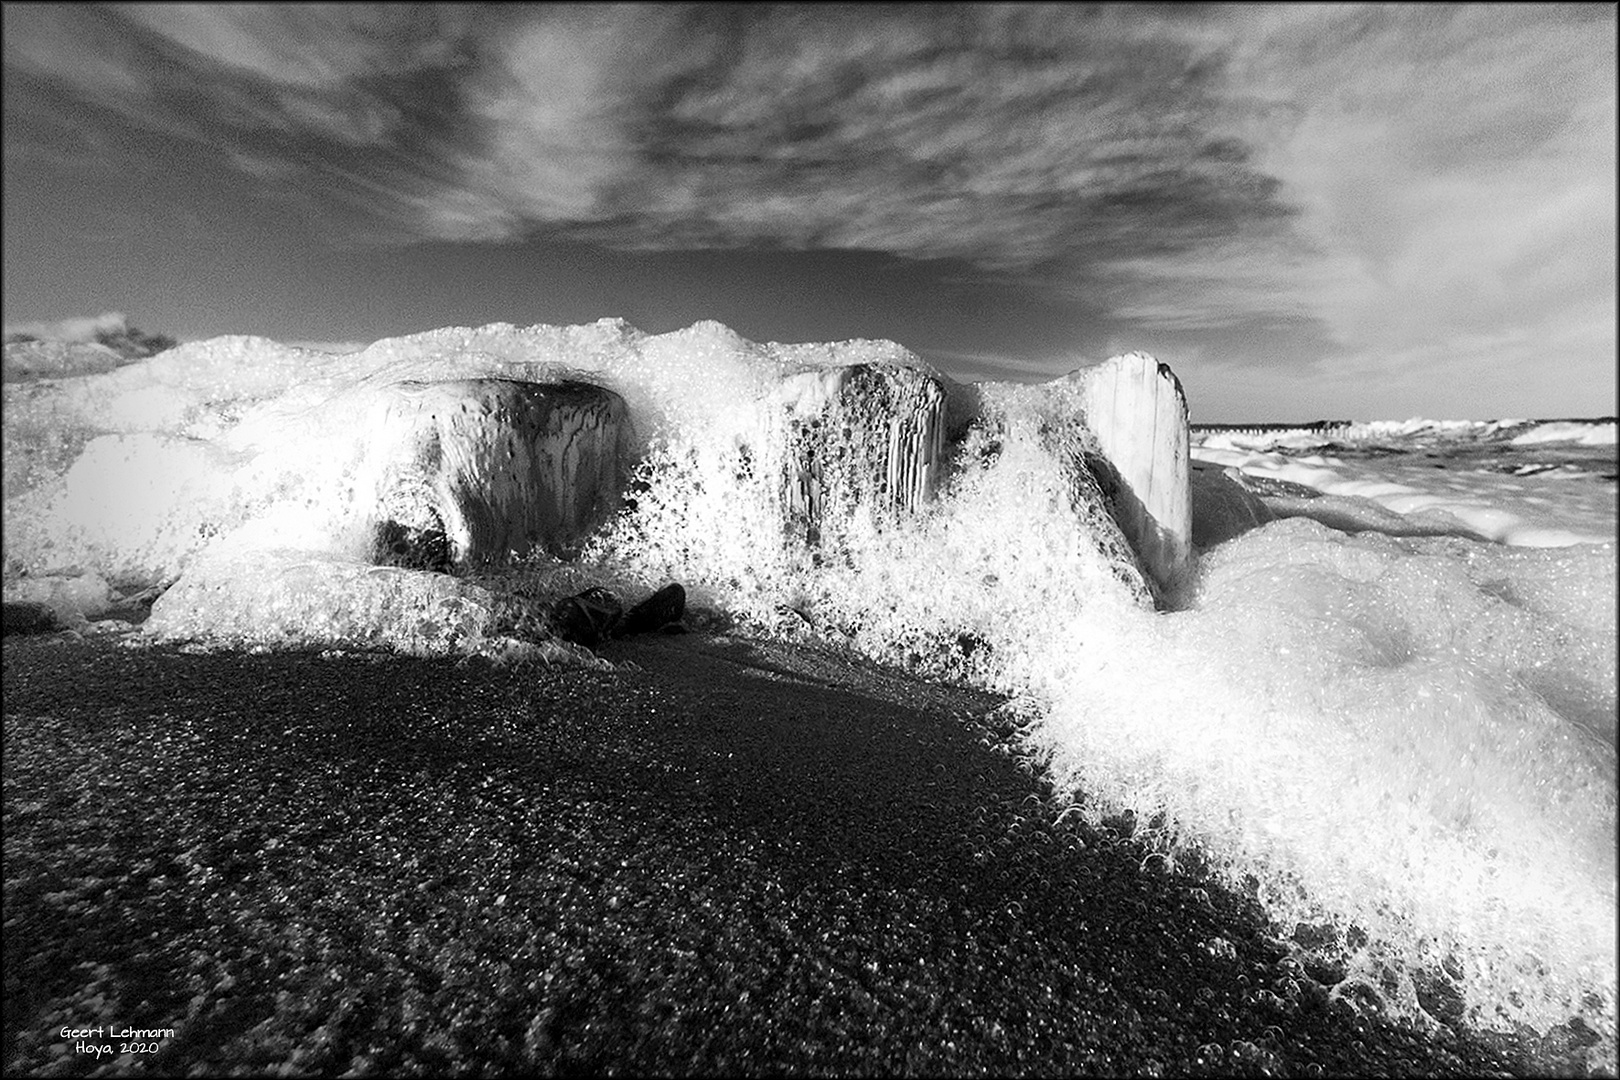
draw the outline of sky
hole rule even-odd
[[[362,342],[445,326],[576,324],[617,316],[652,334],[715,319],[757,342],[892,338],[958,379],[1040,381],[1129,350],[1146,350],[1177,370],[1195,422],[1604,416],[1616,414],[1616,5],[404,5],[4,4],[3,16],[3,316],[7,331],[122,312],[141,330],[193,340],[240,332],[288,342]]]

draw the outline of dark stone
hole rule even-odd
[[[551,610],[552,632],[561,639],[592,648],[607,639],[660,631],[684,632],[679,622],[685,611],[685,588],[672,582],[626,611],[619,600],[605,588],[593,587],[558,601]]]
[[[552,610],[553,633],[564,640],[589,647],[593,647],[609,637],[623,615],[622,603],[611,593],[602,587],[593,587],[558,601]]]
[[[449,573],[454,567],[454,553],[443,529],[435,516],[434,521],[437,527],[419,528],[403,524],[391,519],[383,521],[378,527],[374,540],[373,561],[379,565],[389,565],[432,572]]]
[[[685,590],[679,583],[670,583],[636,605],[626,612],[614,631],[614,637],[623,637],[635,634],[657,631],[679,622],[685,611]]]

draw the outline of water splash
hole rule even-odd
[[[1145,584],[1077,463],[1093,450],[1062,387],[978,386],[965,431],[959,389],[934,497],[903,513],[883,498],[871,469],[829,462],[826,484],[851,495],[811,538],[793,530],[784,488],[793,444],[779,390],[784,377],[831,363],[920,364],[895,345],[757,346],[712,323],[653,338],[607,319],[585,327],[455,329],[382,342],[353,357],[308,359],[231,342],[100,376],[35,390],[20,414],[7,396],[7,570],[76,567],[148,584],[177,576],[167,630],[257,644],[309,635],[420,652],[476,652],[504,647],[526,600],[601,582],[625,588],[682,580],[695,605],[720,608],[771,633],[813,634],[919,671],[1017,694],[1030,741],[1061,790],[1084,792],[1081,811],[1095,817],[1131,810],[1166,854],[1195,850],[1233,887],[1252,889],[1281,923],[1338,928],[1324,949],[1373,1000],[1419,1016],[1424,981],[1443,971],[1472,1023],[1546,1027],[1580,1015],[1612,1045],[1615,1028],[1615,544],[1518,550],[1453,538],[1348,536],[1301,517],[1270,523],[1208,552],[1168,613],[1153,611]],[[348,509],[365,447],[361,432],[330,429],[322,405],[349,386],[404,374],[419,378],[566,376],[599,381],[629,403],[640,464],[625,511],[571,564],[539,556],[502,574],[470,578],[370,566]],[[36,427],[92,449],[76,475],[66,449],[12,487],[13,442]],[[114,515],[103,500],[115,490],[131,495]]]

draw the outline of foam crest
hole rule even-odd
[[[1511,439],[1512,445],[1524,445],[1557,442],[1569,442],[1591,446],[1615,445],[1617,440],[1617,424],[1611,421],[1606,423],[1555,422],[1538,425]]]
[[[1544,1028],[1579,1012],[1601,1030],[1614,1031],[1615,792],[1613,731],[1592,730],[1613,708],[1613,629],[1593,646],[1573,645],[1575,629],[1593,627],[1587,610],[1613,597],[1614,571],[1581,550],[1547,556],[1522,576],[1527,595],[1546,589],[1542,602],[1503,598],[1520,579],[1463,541],[1413,542],[1378,536],[1346,537],[1304,519],[1266,525],[1207,556],[1195,610],[1125,623],[1086,650],[1062,649],[1029,672],[1055,703],[1037,729],[1059,781],[1148,820],[1164,814],[1163,842],[1193,842],[1236,886],[1254,874],[1256,889],[1282,923],[1358,925],[1371,941],[1345,958],[1355,977],[1397,1010],[1414,1011],[1412,973],[1420,964],[1460,959],[1459,988],[1475,1023],[1518,1021]],[[1592,571],[1576,604],[1569,579]],[[1398,990],[1381,990],[1383,971],[1394,970]],[[1588,669],[1605,649],[1612,659]]]

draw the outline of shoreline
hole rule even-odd
[[[468,1072],[1059,1074],[1522,1075],[1566,1073],[1578,1048],[1397,1024],[1353,1013],[1287,959],[1253,902],[1186,874],[1165,874],[1128,838],[1058,819],[1044,786],[996,734],[995,695],[932,684],[832,653],[733,636],[695,634],[614,641],[599,652],[616,670],[514,669],[385,655],[235,654],[7,637],[4,650],[5,1019],[0,1061],[8,1074]],[[59,1034],[96,1025],[176,1031],[147,1053],[94,1058]]]

